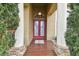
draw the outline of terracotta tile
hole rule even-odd
[[[56,56],[56,54],[53,50],[53,43],[51,41],[47,41],[47,43],[45,40],[45,44],[41,45],[36,45],[32,43],[28,48],[24,55],[25,56]]]

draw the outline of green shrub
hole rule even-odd
[[[0,6],[0,55],[3,55],[1,56],[6,55],[8,54],[8,50],[12,47],[14,46],[15,42],[15,37],[14,33],[9,31],[9,29],[12,30],[16,30],[19,24],[19,20],[18,9],[18,4],[8,3],[1,3]]]
[[[66,42],[70,50],[70,54],[73,56],[75,56],[79,55],[79,4],[77,4],[73,3],[75,4],[70,4],[71,11],[69,13],[69,17],[67,19],[67,29],[65,37],[66,38]]]
[[[1,3],[0,6],[0,20],[3,21],[4,19],[7,24],[7,28],[10,29],[17,29],[17,27],[19,24],[19,19],[18,12],[19,14],[18,8],[18,4],[10,3]]]
[[[0,40],[0,55],[7,55],[8,54],[8,50],[13,46],[14,46],[15,40],[13,33],[8,32],[6,31],[3,35],[1,39]]]
[[[6,29],[6,24],[4,24],[4,21],[0,21],[0,34],[4,33]]]

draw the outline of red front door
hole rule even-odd
[[[39,40],[43,40],[41,39],[45,40],[46,34],[46,25],[45,18],[41,16],[37,16],[39,17],[35,17],[34,19],[33,32],[33,39],[37,40],[35,39]]]

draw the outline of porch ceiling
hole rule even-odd
[[[50,15],[55,12],[57,8],[57,4],[55,3],[33,3],[31,4],[33,8],[40,8],[38,9],[44,8],[41,10],[44,10],[47,15]]]
[[[31,5],[36,7],[40,6],[38,7],[43,7],[48,5],[48,3],[32,3]]]
[[[35,10],[38,12],[41,10],[43,10],[43,11],[46,15],[50,15],[56,11],[57,7],[57,3],[26,3],[25,2],[24,7],[30,6],[28,5],[32,6],[32,10],[36,11]],[[34,11],[34,13],[35,13],[35,12]]]

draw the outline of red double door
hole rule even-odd
[[[46,38],[46,21],[44,17],[40,16],[39,17],[35,17],[34,19],[33,26],[33,39],[40,40],[45,40]]]

